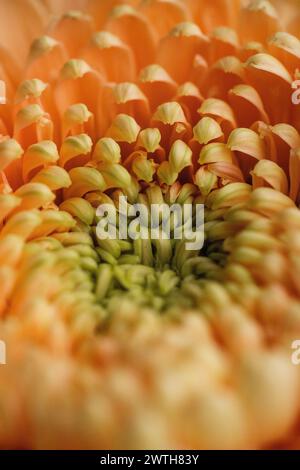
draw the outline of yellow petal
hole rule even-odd
[[[213,140],[219,139],[224,135],[220,125],[217,121],[212,118],[208,117],[204,117],[199,121],[193,129],[194,139],[201,144],[207,144]]]
[[[121,151],[120,147],[115,140],[109,137],[106,137],[99,139],[95,146],[93,154],[93,159],[97,162],[119,163],[121,159]]]
[[[12,234],[8,234],[0,240],[0,255],[1,265],[6,265],[15,266],[19,261],[21,257],[24,246],[24,241],[21,237]]]
[[[64,188],[68,188],[71,184],[71,180],[69,175],[66,170],[58,166],[53,165],[46,168],[37,173],[32,179],[31,182],[43,183],[43,184],[47,185],[50,189],[54,191],[58,189]]]
[[[40,97],[43,92],[47,87],[48,85],[41,80],[37,79],[32,79],[30,80],[26,80],[21,83],[18,88],[16,92],[15,101],[17,103],[22,102],[22,101],[31,97],[37,98]]]
[[[91,191],[97,190],[102,191],[106,188],[106,185],[102,175],[97,169],[89,167],[75,167],[70,170],[69,173],[72,183],[70,187],[64,191],[65,198],[76,197],[80,197]]]
[[[88,225],[92,225],[94,219],[95,213],[94,209],[88,201],[79,197],[72,197],[63,202],[60,206],[60,210],[65,211],[69,213],[73,216],[79,219]]]
[[[277,124],[271,127],[271,130],[273,134],[277,136],[281,139],[292,149],[294,149],[300,146],[300,135],[298,131],[292,126],[288,124]]]
[[[42,141],[40,142],[29,146],[24,155],[23,160],[22,173],[24,181],[28,181],[31,177],[33,171],[50,164],[55,162],[59,159],[59,155],[55,143],[51,141]]]
[[[169,162],[167,161],[163,161],[158,168],[157,173],[158,176],[161,182],[166,184],[170,186],[175,182],[178,176],[178,173],[173,170]]]
[[[140,147],[151,153],[158,149],[161,139],[161,135],[159,129],[155,128],[147,128],[140,131],[137,142],[137,147]]]
[[[238,183],[232,183],[222,188],[211,193],[210,198],[208,202],[213,210],[222,209],[220,208],[228,207],[248,201],[252,190],[251,186],[245,183],[241,183],[237,182]]]
[[[75,157],[80,155],[84,155],[88,154],[91,150],[92,146],[92,140],[87,134],[81,134],[76,136],[71,136],[65,139],[61,147],[60,152],[60,163],[63,167],[70,160]]]
[[[17,211],[32,209],[36,209],[44,206],[48,204],[54,200],[55,196],[49,188],[45,184],[39,183],[31,182],[22,186],[16,190],[14,194],[18,197],[22,199],[21,204],[17,207]]]
[[[0,142],[0,171],[2,171],[13,161],[18,159],[22,156],[23,152],[22,148],[21,147],[17,141],[13,139],[7,139]]]
[[[261,179],[275,189],[282,192],[282,193],[287,194],[288,190],[288,180],[285,172],[275,163],[269,160],[260,160],[255,166],[251,173],[253,176]],[[254,179],[254,188],[258,187]]]
[[[233,131],[230,135],[228,140],[227,145],[232,151],[238,151],[251,156],[259,160],[266,158],[266,151],[265,147],[264,142],[257,133],[250,129],[244,128],[238,128]]]
[[[31,236],[34,239],[42,237],[46,237],[54,232],[63,232],[67,231],[76,225],[75,220],[66,212],[55,210],[45,210],[40,212],[41,218],[41,223],[33,232]]]
[[[37,211],[23,211],[14,215],[10,218],[2,229],[0,234],[1,238],[8,234],[14,234],[19,236],[24,240],[28,239],[34,230],[41,222],[41,217]]]
[[[153,162],[153,160],[148,160],[146,155],[141,153],[137,155],[136,155],[132,164],[132,169],[133,171],[136,175],[139,180],[142,180],[148,182],[148,183],[152,181],[155,170],[155,166]]]
[[[209,171],[205,167],[201,167],[197,172],[195,176],[195,183],[199,188],[201,192],[204,196],[208,195],[216,186],[217,182],[217,176]]]
[[[294,207],[294,202],[287,196],[281,193],[270,188],[259,188],[254,190],[251,196],[248,204],[251,209],[259,213],[268,217],[272,216],[277,213],[287,208]]]
[[[205,145],[202,149],[200,153],[199,162],[200,164],[204,164],[220,162],[232,162],[233,156],[232,151],[225,144],[221,143],[212,143]]]
[[[293,82],[291,76],[287,70],[278,59],[268,54],[264,53],[260,53],[250,57],[246,63],[246,68],[262,71],[267,73],[272,74],[280,78],[287,83],[290,84]]]
[[[158,107],[153,116],[153,121],[159,121],[163,123],[163,124],[167,124],[172,125],[178,122],[181,123],[185,123],[186,119],[183,111],[181,107],[178,103],[174,102],[170,102],[168,103],[164,103],[159,106]]]
[[[64,139],[73,127],[80,125],[89,121],[89,119],[94,115],[90,112],[85,104],[80,103],[76,104],[70,106],[64,113],[63,118],[63,137]]]
[[[124,114],[119,114],[113,121],[111,125],[106,134],[106,136],[111,138],[119,142],[125,142],[132,143],[136,141],[138,134],[140,130],[140,126],[137,123],[131,116]]]
[[[207,98],[202,104],[198,112],[203,116],[210,116],[215,118],[219,118],[223,121],[227,121],[231,126],[232,128],[236,128],[236,121],[232,110],[230,106],[224,101],[219,99],[213,98]]]
[[[112,187],[123,188],[125,189],[131,187],[131,176],[125,168],[119,164],[113,163],[109,163],[105,162],[101,167],[100,171],[108,187]]]
[[[169,155],[169,160],[171,171],[175,173],[179,173],[186,167],[191,165],[192,152],[186,143],[181,140],[176,140],[172,145]]]
[[[21,198],[18,197],[12,194],[0,194],[0,223],[2,223],[3,219],[7,217],[17,206],[21,204]]]

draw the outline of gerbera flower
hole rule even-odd
[[[291,344],[300,336],[300,211],[300,107],[292,102],[293,82],[300,77],[299,3],[295,1],[162,0],[126,1],[111,0],[29,1],[0,2],[1,77],[6,103],[0,106],[0,319],[0,339],[7,343],[7,364],[0,369],[0,446],[8,448],[167,448],[236,449],[298,446],[300,375],[291,358]],[[129,208],[134,204],[205,205],[204,244],[200,250],[187,251],[184,239],[102,239],[97,236],[98,205],[109,204],[122,216],[118,200],[126,196]]]

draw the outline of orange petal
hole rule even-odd
[[[44,0],[44,2],[51,13],[55,13],[55,15],[59,15],[63,14],[66,10],[77,9],[82,9],[86,7],[86,0],[64,0],[63,2],[60,0]]]
[[[209,70],[208,62],[199,54],[196,54],[194,57],[191,70],[190,73],[190,80],[197,85],[200,90],[207,77]]]
[[[224,133],[226,138],[232,130],[236,127],[236,122],[235,117],[233,111],[229,105],[224,101],[219,99],[211,98],[207,98],[202,104],[198,111],[201,116],[209,116],[217,120],[221,126]]]
[[[80,55],[93,69],[98,71],[105,77],[107,81],[115,82],[134,81],[136,72],[136,68],[134,56],[132,51],[121,39],[107,31],[101,31],[94,34],[91,39],[89,44],[82,51]]]
[[[17,114],[15,119],[14,136],[23,147],[25,148],[34,143],[44,140],[52,140],[53,136],[53,124],[49,115],[43,111],[41,107],[37,104],[33,104],[23,107]]]
[[[136,145],[136,150],[146,150],[149,158],[153,159],[155,162],[160,163],[165,160],[166,156],[165,149],[160,145],[161,139],[161,134],[158,128],[145,128],[139,133]]]
[[[213,63],[222,58],[228,56],[236,56],[239,46],[239,39],[237,33],[232,28],[224,27],[219,27],[214,29],[210,35],[211,43],[211,50],[210,61]]]
[[[244,69],[242,64],[239,59],[233,56],[228,56],[220,59],[215,63],[208,74],[206,81],[205,88],[205,95],[208,97],[212,96],[216,98],[226,99],[228,91],[235,86],[245,81],[244,73]]]
[[[256,121],[260,119],[269,124],[269,118],[266,112],[262,101],[257,91],[252,86],[244,84],[240,84],[231,89],[228,94],[230,104],[236,115],[238,123],[240,127],[249,127]]]
[[[69,170],[74,167],[84,165],[89,159],[89,155],[91,151],[92,147],[92,140],[88,135],[84,134],[79,134],[81,135],[67,137],[62,144],[60,151],[60,157],[59,162],[61,166]]]
[[[42,81],[38,79],[29,79],[20,83],[15,94],[15,103],[13,109],[13,113],[14,119],[19,111],[24,108],[28,105],[35,104],[39,105],[41,109],[50,115],[53,122],[56,122],[58,118],[57,110],[53,98],[52,87]],[[60,135],[60,129],[56,125],[53,130],[55,139],[59,139]]]
[[[4,1],[0,2],[0,17],[6,20],[2,21],[0,35],[0,44],[5,45],[11,56],[19,62],[17,63],[22,63],[26,56],[28,45],[33,39],[41,33],[49,17],[47,10],[43,4],[43,3],[32,0],[27,0],[25,3],[24,0],[15,0],[11,2]]]
[[[299,203],[300,178],[300,150],[299,148],[297,149],[293,149],[290,154],[289,170],[290,174],[290,191],[289,195],[291,199],[297,203]]]
[[[170,103],[165,103],[159,106],[152,117],[151,124],[159,129],[162,137],[162,147],[169,151],[170,147],[174,141],[179,138],[186,140],[190,139],[191,135],[191,127],[187,121],[184,113],[182,107],[178,103],[174,102],[168,102]]]
[[[202,55],[205,57],[207,53],[208,38],[205,36],[197,25],[189,22],[177,24],[170,32],[169,35],[162,39],[159,45],[157,57],[157,62],[165,68],[172,78],[180,84],[188,80],[194,64],[194,59],[196,55]],[[178,50],[181,51],[180,67],[178,66],[177,59]]]
[[[279,17],[275,8],[268,0],[253,0],[241,10],[239,24],[239,32],[244,41],[258,41],[263,43],[273,34],[280,29]]]
[[[115,34],[131,48],[134,53],[137,69],[139,70],[148,64],[154,62],[155,56],[155,43],[156,43],[154,31],[148,21],[136,10],[127,5],[121,5],[115,7],[112,11],[106,24],[105,29]]]
[[[51,141],[41,141],[41,142],[34,144],[27,148],[23,157],[22,175],[24,182],[28,182],[38,171],[47,166],[56,162],[59,158],[59,157],[56,145]]]
[[[77,103],[82,103],[86,105],[90,111],[95,114],[97,106],[97,97],[100,90],[102,81],[98,73],[92,70],[87,63],[79,59],[72,59],[64,64],[60,74],[60,79],[55,88],[54,95],[57,107],[61,117],[68,107]]]
[[[199,158],[199,162],[201,165],[205,164],[221,162],[227,162],[232,163],[233,157],[232,151],[223,143],[211,143],[204,146],[201,151]]]
[[[175,97],[176,101],[180,103],[184,110],[189,122],[193,125],[197,122],[199,117],[198,110],[204,99],[196,85],[191,82],[187,82],[182,85],[178,87],[177,92]]]
[[[216,0],[209,2],[206,0],[186,0],[188,5],[191,9],[195,22],[197,22],[206,33],[210,32],[214,27],[223,26],[235,27],[238,18],[238,14],[240,7],[240,0]]]
[[[288,173],[289,162],[290,150],[300,147],[300,136],[298,131],[292,126],[288,124],[278,124],[269,128],[274,138],[274,143],[276,147],[276,160],[279,165]]]
[[[48,36],[43,36],[34,40],[31,46],[28,58],[27,59],[27,65],[25,71],[26,78],[32,78],[39,77],[39,79],[45,82],[52,82],[59,76],[59,71],[67,59],[67,55],[63,45],[58,42],[54,39]]]
[[[268,42],[268,46],[270,53],[278,59],[287,69],[292,75],[296,68],[299,68],[300,54],[300,40],[296,37],[286,32],[278,32],[270,38]]]
[[[227,184],[231,182],[244,182],[244,178],[242,173],[239,167],[230,162],[222,161],[223,162],[212,163],[208,165],[207,166],[208,170],[215,175],[220,178],[221,178],[222,182],[223,185]]]
[[[291,88],[292,78],[287,70],[281,62],[277,59],[269,54],[261,53],[250,57],[246,63],[246,74],[248,79],[261,96],[266,110],[272,122],[280,122],[289,121],[290,110],[291,106]],[[281,102],[281,106],[277,105]]]
[[[138,87],[138,86],[132,83],[125,82],[114,85],[108,85],[103,88],[101,95],[99,95],[98,110],[98,131],[99,135],[104,136],[110,124],[117,114],[127,114],[132,116],[141,127],[147,126],[149,122],[150,113],[148,101],[146,97]]]
[[[48,85],[42,81],[38,79],[32,79],[30,80],[26,80],[20,83],[17,89],[15,96],[15,103],[24,106],[24,104],[33,104],[35,103],[40,104],[40,98],[46,89]]]
[[[119,5],[124,3],[128,5],[131,4],[136,5],[138,2],[138,0],[101,0],[99,3],[99,0],[89,0],[87,5],[86,0],[76,0],[82,2],[84,9],[87,9],[88,13],[91,15],[95,22],[96,28],[98,29],[102,28],[113,8]],[[69,0],[69,2],[73,4],[74,0]],[[61,1],[57,0],[55,1]]]
[[[266,158],[266,149],[264,141],[257,133],[250,129],[246,128],[236,128],[230,135],[228,139],[227,146],[234,152],[235,152],[238,159],[239,165],[246,179],[255,163],[255,160],[260,160]]]
[[[155,30],[158,39],[167,35],[170,30],[177,24],[191,19],[189,10],[186,5],[182,2],[178,0],[150,0],[141,4],[140,9],[143,14],[147,17],[149,21],[153,26]]]
[[[174,97],[176,90],[177,84],[162,67],[156,64],[148,65],[148,66],[141,70],[139,77],[139,84],[141,89],[145,94],[148,97],[151,109],[153,111],[161,104],[165,102],[169,101]]]
[[[243,46],[240,50],[239,55],[240,59],[245,62],[252,56],[256,54],[265,52],[263,45],[261,43],[254,41],[250,41],[243,45]]]
[[[74,9],[66,13],[53,24],[52,25],[49,31],[50,35],[59,42],[63,44],[70,58],[71,57],[77,57],[79,51],[88,41],[93,31],[92,20],[90,16]]]
[[[8,53],[0,46],[0,93],[1,97],[0,110],[0,134],[5,135],[12,132],[13,121],[12,116],[12,110],[13,96],[21,73],[18,65]]]
[[[63,116],[62,123],[62,139],[64,139],[70,135],[75,135],[85,133],[93,137],[94,135],[94,118],[92,113],[88,110],[87,106],[81,103],[79,103],[70,106],[65,112]]]

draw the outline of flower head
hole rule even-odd
[[[12,60],[2,48],[0,76],[5,82],[8,102],[0,107],[0,229],[1,331],[10,351],[10,361],[0,374],[1,417],[0,446],[30,448],[264,448],[294,441],[299,409],[299,373],[291,363],[291,344],[300,331],[300,211],[300,108],[292,103],[293,83],[299,76],[300,41],[293,20],[300,12],[296,2],[255,0],[246,5],[238,0],[206,2],[201,0],[94,1],[42,2],[40,8],[28,0],[14,2],[13,13],[8,12],[7,26],[26,17],[28,28],[20,26],[14,42],[8,41],[12,33],[7,33],[5,45],[13,48]],[[160,236],[154,240],[146,224],[147,238],[100,238],[96,229],[101,217],[96,210],[103,203],[116,209],[118,228],[135,203],[148,208],[155,204],[204,206],[204,244],[200,249],[187,250],[185,239],[165,238],[159,221]],[[64,10],[43,30],[56,8]],[[177,221],[171,214],[169,222],[173,234]],[[122,195],[128,201],[124,209],[119,202]],[[27,59],[22,48],[28,44]]]

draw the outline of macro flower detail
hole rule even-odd
[[[299,3],[292,0],[211,1],[193,0],[79,0],[61,1],[1,0],[0,7],[3,29],[0,33],[0,78],[5,83],[6,99],[0,108],[0,338],[7,344],[8,363],[0,369],[0,448],[151,449],[254,449],[299,447],[300,374],[291,361],[291,344],[300,335],[300,108],[292,102],[293,83],[300,75]],[[148,208],[157,204],[191,206],[193,228],[197,203],[204,206],[203,243],[200,249],[188,250],[185,239],[164,238],[158,214],[160,236],[155,240],[146,224],[147,238],[100,238],[96,228],[102,217],[97,210],[103,203],[117,212],[117,229],[136,203]],[[169,222],[173,236],[177,220],[171,213]],[[124,213],[119,201],[122,196],[127,202]]]

